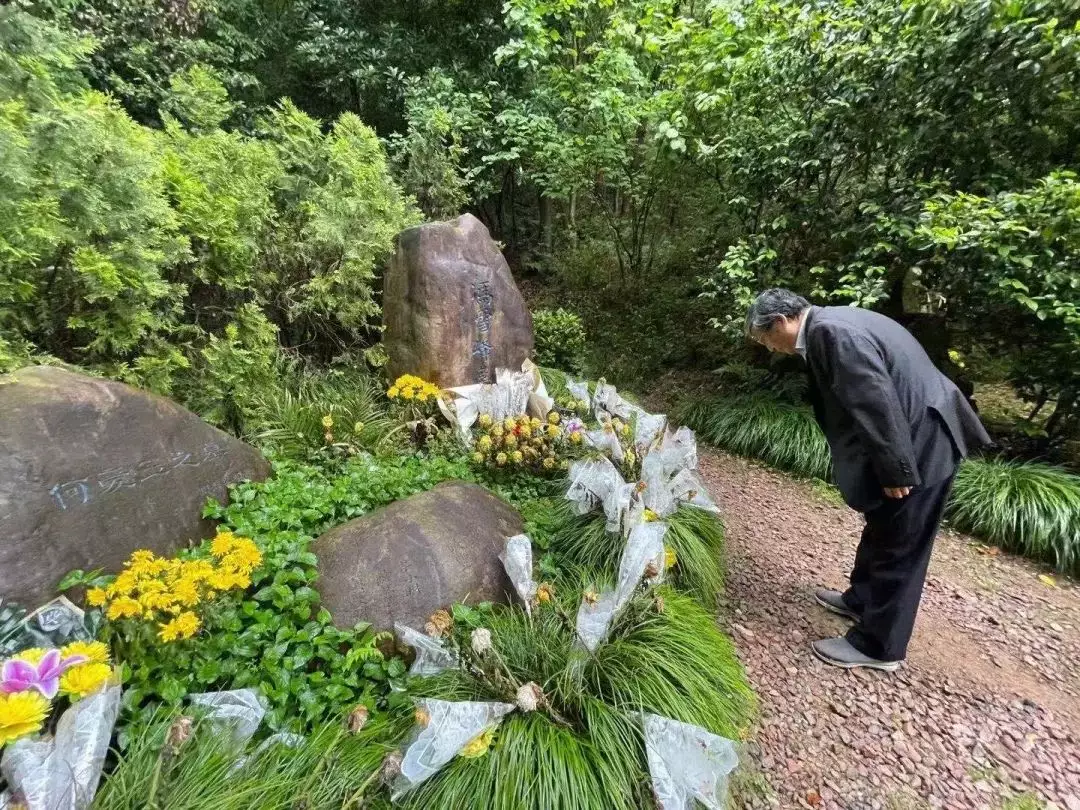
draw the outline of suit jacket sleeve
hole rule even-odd
[[[882,487],[918,486],[921,482],[909,426],[890,375],[877,348],[863,337],[846,332],[829,330],[823,337],[831,346],[821,353],[820,359],[826,371],[827,384],[832,394],[850,414]]]

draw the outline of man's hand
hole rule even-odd
[[[884,493],[888,498],[895,499],[901,499],[907,496],[911,493],[912,488],[908,486],[903,487],[884,487]]]

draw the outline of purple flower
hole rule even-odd
[[[567,423],[567,429],[568,433],[573,433],[581,431],[585,428],[584,423],[579,418],[571,418]]]
[[[47,652],[43,658],[36,664],[17,659],[6,660],[0,672],[0,692],[11,693],[36,689],[46,698],[50,700],[58,694],[60,677],[70,667],[83,663],[87,660],[85,656],[75,655],[62,659],[60,650],[54,649]]]

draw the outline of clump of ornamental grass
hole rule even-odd
[[[723,562],[724,534],[723,523],[717,515],[689,505],[682,505],[667,521],[668,527],[664,540],[671,566],[669,573],[672,583],[691,594],[709,609],[715,607],[717,595],[723,588]],[[580,516],[574,514],[570,503],[565,501],[559,508],[560,521],[551,536],[551,550],[569,564],[583,568],[615,573],[626,540],[618,533],[607,532],[603,515],[592,514]]]
[[[827,443],[810,410],[803,406],[766,396],[722,397],[710,400],[686,402],[675,410],[678,420],[692,428],[704,440],[738,455],[760,459],[773,466],[803,477],[828,479],[831,467],[831,458]]]
[[[519,709],[507,717],[476,756],[461,756],[406,797],[408,807],[493,808],[497,810],[636,808],[648,800],[648,779],[640,717],[644,711],[691,723],[728,737],[738,737],[753,713],[754,700],[729,640],[720,632],[711,614],[692,598],[667,587],[640,590],[613,623],[607,640],[592,655],[578,645],[573,621],[583,590],[567,587],[536,606],[531,617],[516,607],[489,616],[490,650],[479,656],[471,651],[469,626],[455,626],[449,635],[467,665],[415,683],[415,694],[447,700],[495,700],[517,704]],[[526,711],[521,709],[521,687],[534,689]],[[602,587],[592,582],[583,595]]]
[[[991,541],[1009,550],[1048,562],[1063,572],[1080,572],[1080,477],[1050,464],[999,459],[970,459],[961,465],[946,512],[947,519],[958,529]]]
[[[246,752],[235,750],[229,733],[223,733],[210,722],[161,710],[136,731],[112,773],[105,779],[91,807],[95,810],[286,810],[336,810],[359,807],[361,802],[378,796],[382,787],[380,773],[385,758],[406,734],[411,716],[384,714],[364,716],[365,723],[330,723],[317,728],[297,746],[248,744]]]

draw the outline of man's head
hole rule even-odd
[[[780,288],[773,288],[760,293],[751,305],[746,318],[746,332],[754,340],[763,345],[771,351],[786,354],[795,354],[797,337],[803,316],[810,305],[806,299],[788,290]]]

